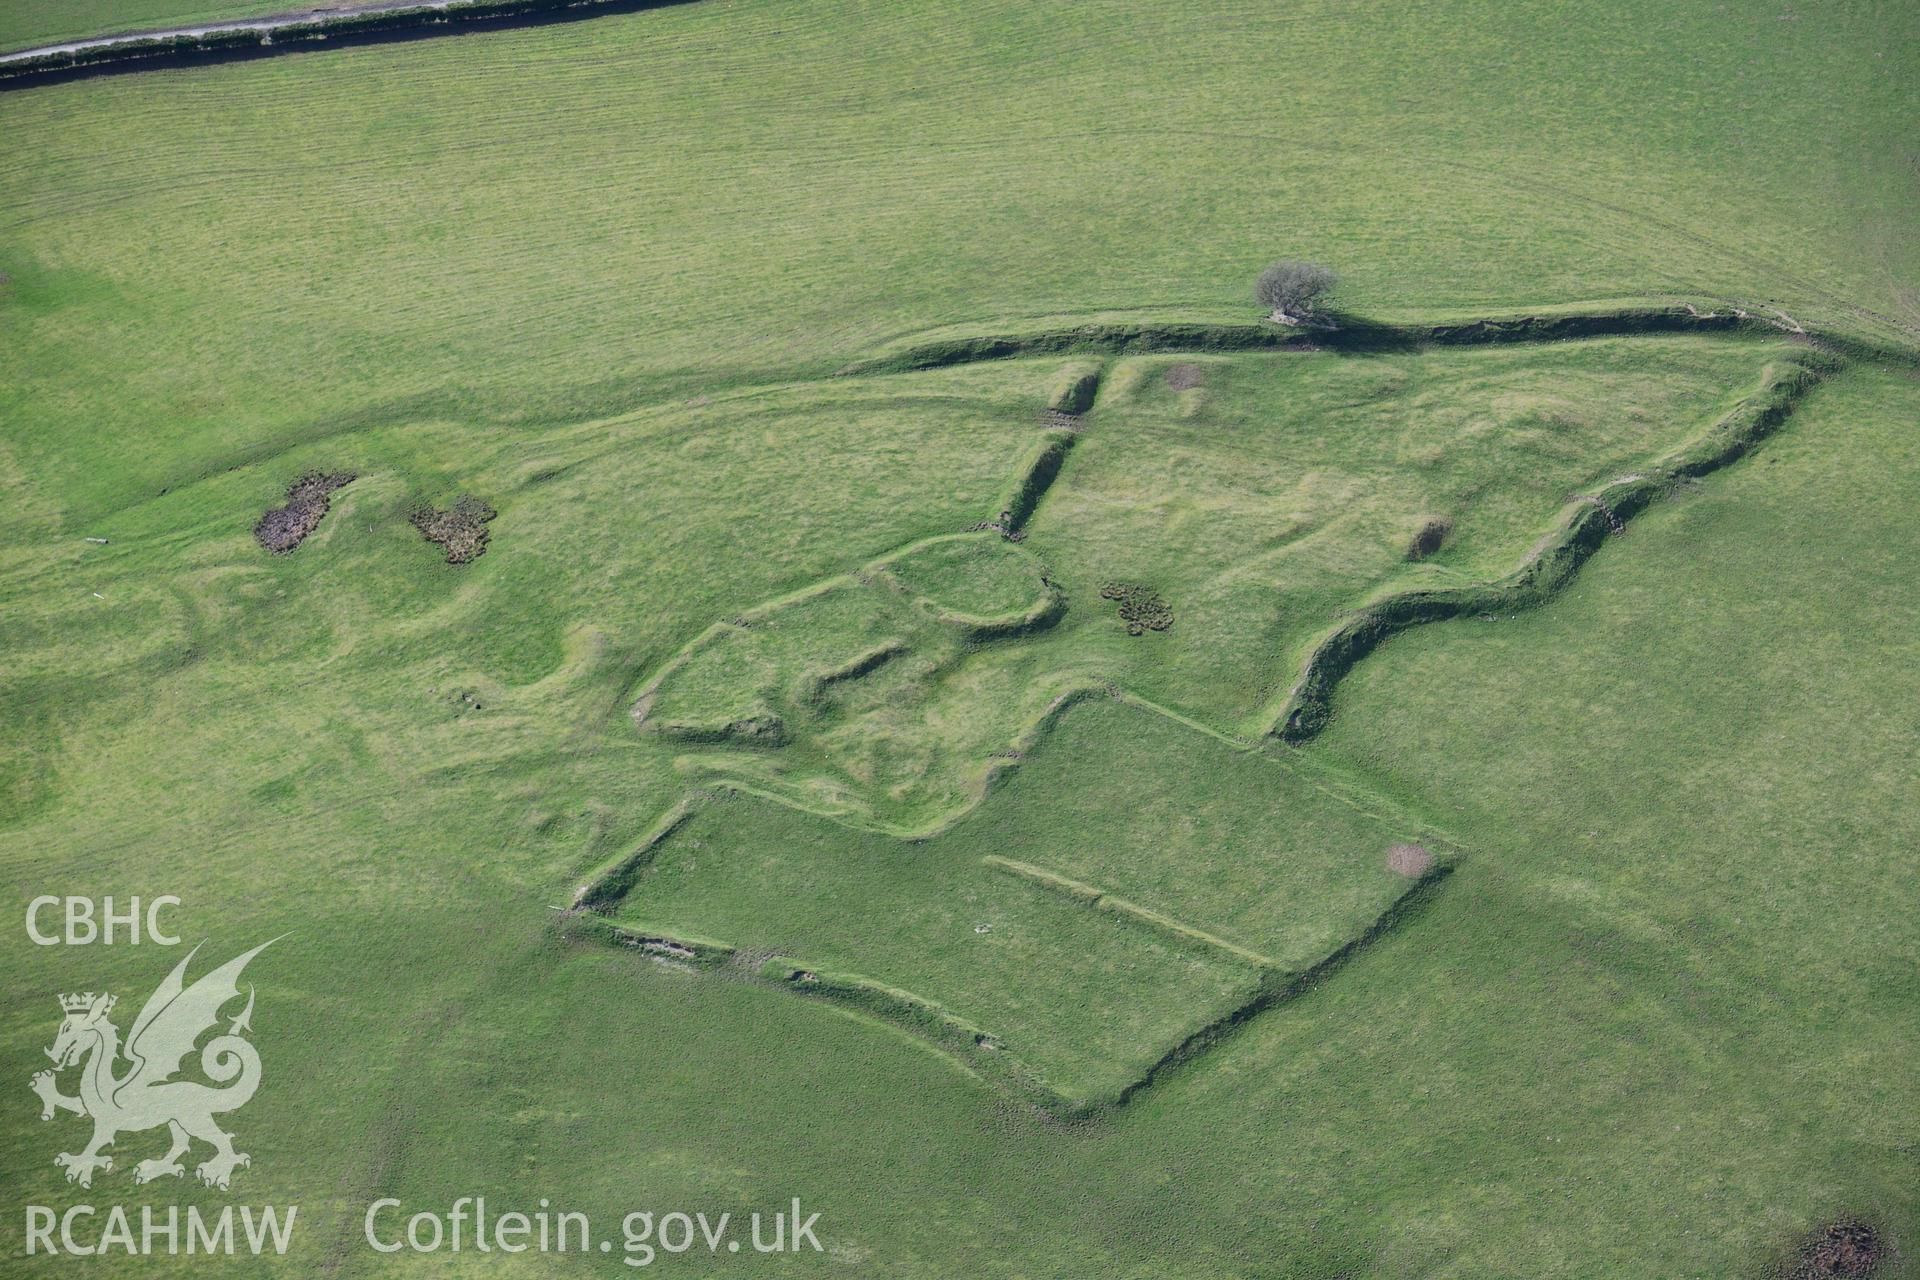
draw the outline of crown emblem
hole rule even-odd
[[[69,1014],[85,1012],[90,1009],[96,998],[95,993],[89,991],[85,993],[66,994],[59,997],[63,1011]],[[105,1014],[111,1010],[116,1000],[113,995],[106,995],[100,1013]]]

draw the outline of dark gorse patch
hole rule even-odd
[[[1101,587],[1101,598],[1117,601],[1119,616],[1126,625],[1129,635],[1142,636],[1147,631],[1167,631],[1173,623],[1173,612],[1155,590],[1139,584],[1108,582]]]
[[[485,552],[489,539],[486,524],[496,518],[497,512],[487,503],[468,495],[462,495],[450,509],[440,509],[427,505],[418,506],[409,514],[409,520],[428,541],[438,544],[446,550],[448,564],[460,564],[471,562]]]
[[[1828,1280],[1832,1278],[1860,1280],[1877,1275],[1888,1254],[1886,1243],[1872,1225],[1856,1220],[1846,1220],[1828,1225],[1817,1232],[1802,1246],[1796,1268],[1789,1273],[1796,1280]]]
[[[331,493],[356,479],[353,473],[325,473],[310,470],[288,486],[286,504],[266,511],[253,528],[254,536],[264,548],[277,554],[289,553],[314,531],[329,510]]]

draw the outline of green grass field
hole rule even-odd
[[[974,5],[839,6],[704,0],[653,12],[0,91],[0,872],[13,889],[0,1017],[6,1275],[71,1265],[25,1254],[22,1206],[300,1204],[288,1260],[113,1259],[112,1274],[626,1275],[622,1255],[375,1254],[361,1234],[369,1202],[577,1208],[609,1232],[626,1212],[820,1210],[823,1254],[660,1257],[674,1274],[1772,1279],[1809,1274],[1797,1250],[1829,1223],[1870,1224],[1886,1278],[1920,1274],[1920,932],[1913,921],[1920,458],[1915,13],[1895,4]],[[34,946],[18,925],[35,895],[181,897],[170,918],[207,966],[283,934],[248,970],[265,1083],[228,1125],[253,1158],[228,1191],[129,1175],[165,1136],[128,1133],[86,1191],[53,1165],[86,1126],[36,1117],[61,991],[115,991],[121,1029],[185,948]],[[1689,302],[1771,320],[1736,331],[1314,350],[1079,349],[886,372],[908,347],[1093,324],[1251,325],[1251,277],[1280,255],[1335,265],[1349,325]],[[1483,592],[1489,607],[1387,638],[1334,684],[1324,732],[1275,736],[1326,636],[1412,593]],[[119,1],[0,12],[0,47],[209,15]],[[307,471],[354,474],[298,550],[270,555],[250,531]],[[408,519],[469,494],[497,510],[484,556],[454,565]],[[1796,377],[1779,416],[1728,446],[1728,425]],[[1648,474],[1659,491],[1616,518],[1606,504]],[[1044,410],[1097,373],[1077,416]]]

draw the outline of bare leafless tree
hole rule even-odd
[[[1337,282],[1338,277],[1331,269],[1313,262],[1289,260],[1273,263],[1262,272],[1256,284],[1256,299],[1270,310],[1270,319],[1278,323],[1297,324],[1313,316],[1323,298]]]

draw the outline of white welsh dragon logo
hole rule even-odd
[[[163,981],[135,1018],[123,1050],[118,1029],[108,1018],[116,997],[106,994],[63,995],[60,1000],[65,1017],[49,1054],[56,1068],[36,1073],[31,1085],[43,1102],[42,1121],[66,1110],[94,1120],[93,1138],[82,1151],[54,1157],[69,1181],[89,1188],[95,1170],[112,1171],[113,1158],[102,1153],[121,1133],[167,1125],[173,1145],[162,1158],[141,1160],[133,1172],[138,1184],[185,1172],[180,1160],[196,1138],[212,1145],[215,1154],[195,1169],[202,1183],[226,1190],[235,1168],[249,1164],[250,1157],[233,1149],[232,1136],[215,1124],[213,1116],[237,1110],[253,1097],[261,1077],[258,1051],[241,1034],[249,1031],[254,995],[249,986],[246,1008],[200,1050],[199,1065],[206,1077],[222,1087],[173,1078],[202,1035],[218,1023],[220,1009],[239,995],[237,980],[243,969],[270,941],[241,955],[186,987],[182,979],[197,947]],[[59,1093],[55,1073],[82,1063],[77,1097]],[[131,1064],[123,1071],[117,1069],[122,1056]]]

